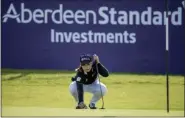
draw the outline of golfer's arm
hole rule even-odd
[[[79,104],[80,102],[84,102],[84,95],[83,84],[78,82],[76,82],[77,91],[78,95],[78,100]]]
[[[104,77],[108,77],[109,75],[109,73],[107,69],[100,63],[96,64],[98,65],[98,70],[100,75],[102,75]]]

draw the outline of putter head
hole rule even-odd
[[[102,109],[106,109],[104,108],[99,108]]]

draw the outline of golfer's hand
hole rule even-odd
[[[99,58],[95,53],[93,56],[95,61],[98,63],[100,63]]]

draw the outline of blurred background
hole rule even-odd
[[[29,69],[49,69],[74,70],[79,64],[79,55],[84,53],[97,54],[100,58],[102,63],[112,72],[146,73],[152,73],[165,74],[165,68],[166,56],[165,53],[165,0],[130,0],[110,0],[106,1],[102,0],[97,1],[95,0],[55,0],[51,1],[35,0],[17,0],[15,1],[7,0],[2,2],[2,68]],[[169,70],[171,74],[184,74],[185,57],[184,46],[185,42],[184,25],[184,9],[182,4],[182,0],[169,0],[169,45],[170,49],[169,53]]]

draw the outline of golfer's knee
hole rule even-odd
[[[77,91],[76,83],[74,82],[72,82],[69,87],[69,89],[70,93],[74,96],[78,94]]]
[[[102,91],[103,97],[107,92],[108,91],[106,86],[102,86]]]
[[[99,88],[96,92],[96,94],[101,95],[103,95],[104,96],[107,92],[108,91],[106,86],[105,85],[101,85],[101,89]]]

